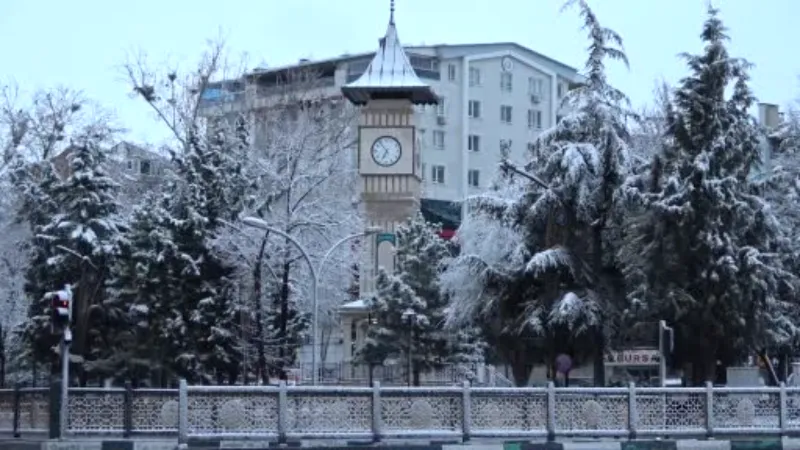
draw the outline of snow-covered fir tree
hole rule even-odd
[[[118,207],[116,200],[117,184],[107,176],[102,164],[102,155],[95,142],[88,140],[68,149],[69,171],[64,182],[56,182],[53,173],[44,177],[41,193],[49,196],[48,203],[57,209],[47,220],[41,217],[41,224],[34,225],[35,236],[31,246],[32,258],[28,267],[26,291],[33,301],[30,311],[31,320],[25,330],[26,339],[36,355],[46,361],[45,349],[54,342],[47,315],[48,306],[42,297],[45,292],[61,288],[66,284],[75,284],[73,303],[74,334],[72,352],[82,384],[90,377],[103,377],[108,374],[102,361],[115,350],[110,344],[119,325],[109,319],[104,286],[107,276],[107,266],[112,263],[116,254],[122,227],[117,215]]]
[[[613,331],[619,299],[624,297],[614,255],[618,239],[614,225],[619,212],[616,199],[619,188],[627,176],[629,134],[626,124],[628,102],[624,94],[609,85],[605,71],[607,60],[627,60],[621,48],[621,38],[613,31],[603,27],[585,1],[569,1],[564,7],[577,6],[590,40],[589,53],[585,69],[586,83],[567,93],[563,105],[571,113],[537,138],[523,169],[504,161],[507,188],[476,197],[473,203],[474,216],[466,221],[458,242],[470,249],[469,239],[486,239],[470,230],[472,220],[517,236],[516,248],[505,249],[508,259],[502,272],[486,259],[495,259],[498,249],[490,249],[484,254],[463,253],[452,265],[447,285],[453,291],[455,323],[465,318],[462,311],[472,311],[498,322],[493,326],[496,345],[512,367],[517,383],[527,382],[533,338],[544,339],[545,361],[551,364],[558,352],[580,353],[592,347],[591,356],[595,363],[595,383],[604,384],[603,355],[607,336]],[[501,291],[500,302],[477,306],[468,303],[486,301],[482,295],[463,295],[464,285],[483,281],[484,289]]]
[[[174,300],[180,285],[180,273],[175,270],[179,265],[182,256],[168,227],[171,215],[165,208],[162,198],[147,197],[146,206],[138,206],[134,211],[119,256],[110,269],[109,300],[115,311],[123,312],[122,321],[127,324],[127,328],[117,335],[117,351],[108,364],[115,368],[115,378],[129,380],[136,386],[166,387],[177,377],[174,363],[181,351],[182,343],[172,340],[167,324],[174,325],[175,308],[180,307]]]
[[[451,362],[473,362],[482,360],[480,339],[468,330],[452,336],[444,327],[447,300],[440,287],[439,278],[443,263],[450,253],[449,244],[438,235],[438,228],[424,221],[423,214],[419,213],[396,230],[396,259],[395,274],[390,274],[381,268],[376,279],[375,293],[365,302],[376,324],[370,326],[364,347],[360,351],[360,360],[372,365],[380,364],[389,360],[405,361],[407,367],[410,352],[412,374],[407,374],[417,386],[420,382],[420,375],[428,370],[440,367]]]
[[[626,276],[632,300],[645,317],[668,320],[676,329],[676,353],[693,368],[691,379],[696,383],[714,379],[716,362],[733,363],[746,352],[759,351],[770,345],[780,344],[794,337],[797,331],[787,316],[793,278],[783,267],[781,260],[781,230],[767,203],[758,194],[751,176],[759,161],[759,130],[748,111],[754,100],[748,85],[747,62],[730,57],[727,50],[725,29],[716,9],[710,8],[701,36],[705,46],[704,52],[697,55],[684,54],[690,73],[675,89],[670,110],[664,150],[654,165],[648,188],[639,190],[646,211],[630,229],[619,259],[626,264]],[[733,95],[725,96],[730,87]]]
[[[122,362],[128,377],[141,377],[151,384],[166,385],[181,377],[196,383],[235,382],[239,375],[241,359],[238,324],[244,310],[237,304],[234,292],[234,270],[216,252],[213,242],[222,225],[222,221],[235,217],[240,203],[242,186],[240,150],[247,146],[247,135],[243,127],[217,127],[204,137],[199,133],[191,133],[183,152],[174,154],[178,177],[171,181],[167,194],[153,200],[136,212],[123,249],[125,257],[113,269],[114,276],[110,283],[118,297],[116,301],[129,312],[128,319],[133,326],[131,358]]]

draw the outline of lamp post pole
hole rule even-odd
[[[312,385],[317,385],[319,381],[318,356],[318,349],[319,301],[318,276],[324,265],[335,250],[345,242],[376,233],[379,230],[373,229],[369,229],[363,232],[350,235],[343,238],[336,242],[326,253],[318,266],[314,265],[308,253],[302,245],[293,237],[287,233],[271,226],[266,222],[258,218],[252,217],[247,217],[242,220],[243,224],[256,228],[275,233],[291,242],[298,250],[307,264],[311,272],[312,294]]]

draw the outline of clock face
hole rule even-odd
[[[401,156],[401,144],[396,138],[389,136],[382,136],[375,140],[371,148],[371,155],[376,164],[386,167],[391,166],[398,162]]]
[[[501,64],[503,71],[509,72],[513,70],[513,60],[509,57],[504,57],[501,62]]]

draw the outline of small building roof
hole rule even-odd
[[[412,67],[408,57],[403,47],[400,43],[394,19],[394,2],[392,1],[390,20],[384,37],[379,40],[379,48],[366,70],[359,78],[342,87],[342,94],[355,105],[364,105],[371,99],[408,99],[414,104],[438,104],[438,98],[429,85],[421,81]]]

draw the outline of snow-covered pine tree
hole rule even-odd
[[[173,324],[176,305],[174,300],[180,284],[180,274],[175,271],[180,262],[181,256],[168,225],[170,215],[160,198],[148,197],[143,204],[135,209],[120,250],[120,256],[110,268],[109,300],[114,306],[113,310],[123,312],[124,316],[119,320],[128,324],[127,329],[117,335],[119,349],[109,361],[109,365],[115,367],[117,379],[130,380],[135,386],[166,387],[177,378],[174,363],[181,350],[182,342],[170,340],[167,324]]]
[[[444,326],[447,302],[439,287],[439,276],[443,262],[449,254],[448,243],[439,237],[437,227],[429,225],[419,213],[395,230],[396,241],[395,254],[396,258],[395,273],[391,275],[382,270],[376,279],[376,292],[367,301],[367,306],[376,322],[368,331],[367,343],[362,350],[362,360],[370,364],[377,364],[388,359],[408,360],[409,345],[411,349],[413,385],[419,385],[421,373],[445,365],[451,356],[448,352],[458,348]]]
[[[550,322],[572,328],[575,321],[574,313],[579,313],[594,332],[594,380],[596,385],[605,386],[604,354],[607,336],[611,334],[615,324],[620,297],[624,297],[621,287],[621,276],[614,257],[619,240],[612,226],[618,213],[617,202],[618,192],[628,174],[630,134],[625,121],[631,116],[629,101],[625,94],[608,83],[605,66],[609,60],[616,60],[628,65],[621,38],[616,32],[603,26],[585,0],[568,0],[563,7],[577,6],[590,42],[588,58],[584,68],[585,83],[566,94],[562,106],[571,112],[553,128],[539,136],[535,143],[533,159],[525,168],[545,179],[548,185],[542,197],[532,204],[532,214],[542,217],[560,217],[568,228],[577,232],[564,241],[546,243],[558,245],[569,251],[575,261],[587,266],[589,271],[577,277],[578,290],[582,284],[586,292],[575,295],[563,295],[551,311]]]
[[[53,364],[55,355],[53,348],[58,344],[58,338],[51,333],[51,318],[49,312],[49,303],[43,298],[45,293],[63,284],[63,275],[52,270],[48,263],[50,257],[55,250],[48,240],[31,238],[22,244],[27,256],[25,267],[23,291],[30,300],[28,311],[28,319],[23,326],[24,357],[36,364],[51,364],[51,370],[57,370],[57,363]],[[55,188],[61,183],[51,163],[48,161],[37,164],[21,164],[15,170],[13,180],[20,192],[20,200],[17,213],[19,221],[28,224],[31,236],[36,236],[41,230],[59,210],[55,197]]]
[[[675,168],[652,178],[661,182],[653,192],[642,192],[647,210],[645,233],[628,237],[637,244],[627,246],[620,258],[637,277],[628,281],[634,284],[635,300],[653,317],[669,320],[676,329],[678,363],[691,363],[693,383],[714,380],[716,360],[732,363],[746,351],[761,350],[768,345],[779,343],[795,335],[795,328],[785,315],[787,307],[785,295],[794,279],[783,269],[779,255],[780,229],[766,202],[756,194],[750,175],[759,159],[758,129],[747,111],[754,101],[747,84],[747,63],[729,56],[725,44],[728,39],[716,9],[710,8],[701,36],[706,50],[698,55],[684,55],[690,71],[674,92],[666,137],[667,149],[662,156],[666,163],[654,169]],[[726,89],[732,85],[734,94],[726,98]],[[660,260],[665,254],[671,255],[666,261]]]
[[[234,295],[233,282],[234,269],[226,264],[214,250],[212,241],[221,226],[220,219],[229,219],[235,216],[241,200],[236,193],[244,181],[241,177],[241,162],[236,159],[236,150],[243,148],[247,137],[228,128],[215,129],[212,138],[207,141],[193,134],[186,153],[175,156],[180,180],[175,183],[171,198],[165,198],[165,208],[169,215],[165,224],[179,255],[172,268],[177,277],[173,301],[180,312],[167,319],[165,332],[173,341],[183,343],[175,362],[175,373],[193,382],[218,382],[224,379],[234,382],[241,359],[237,327],[240,310]]]
[[[473,203],[474,216],[464,221],[467,228],[475,218],[497,232],[517,235],[516,248],[499,247],[482,254],[463,253],[452,266],[447,285],[454,297],[453,311],[464,320],[463,311],[475,311],[492,325],[495,345],[511,365],[517,383],[527,383],[534,339],[545,344],[536,353],[545,355],[543,362],[552,363],[557,353],[566,352],[586,356],[588,346],[595,362],[595,383],[604,385],[603,355],[606,339],[615,327],[618,298],[624,298],[619,285],[622,278],[613,259],[618,236],[611,231],[618,212],[616,205],[617,193],[627,175],[629,133],[625,123],[628,105],[626,96],[608,83],[604,66],[609,59],[627,62],[618,34],[601,25],[584,0],[566,2],[565,7],[577,6],[590,40],[589,53],[585,69],[586,83],[567,93],[562,106],[570,113],[537,138],[523,169],[504,160],[506,195],[500,196],[493,192],[478,197]],[[483,279],[485,290],[502,292],[499,300],[480,307],[464,303],[485,301],[482,295],[459,296],[460,285],[473,285],[477,279]],[[484,239],[483,232],[463,231],[458,241],[471,247],[465,240]],[[498,250],[508,254],[504,270],[498,272],[499,264],[490,262]]]
[[[40,304],[43,292],[58,289],[67,283],[76,284],[73,300],[73,336],[72,353],[80,362],[78,374],[84,384],[89,377],[104,377],[110,374],[100,362],[115,350],[110,344],[120,325],[111,320],[112,313],[106,310],[105,284],[108,266],[113,262],[123,228],[117,215],[118,207],[116,196],[118,185],[107,176],[102,164],[103,157],[95,142],[86,140],[69,148],[70,169],[66,179],[52,187],[52,200],[59,208],[46,224],[37,227],[34,242],[36,256],[29,267],[27,293]],[[50,328],[41,329],[42,320],[34,320],[26,331],[30,344],[39,347],[41,342],[52,342]],[[40,305],[31,312],[33,317],[40,318],[43,312]],[[39,278],[43,271],[50,272],[46,278]]]

